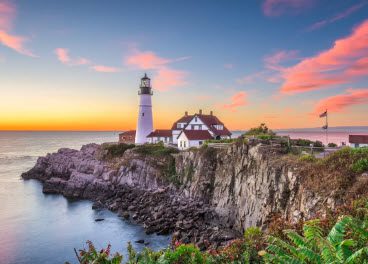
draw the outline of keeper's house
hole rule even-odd
[[[172,126],[172,130],[156,130],[151,133],[147,137],[149,143],[165,142],[164,143],[177,145],[178,148],[182,150],[187,149],[191,147],[197,147],[202,145],[205,140],[214,139],[227,139],[231,138],[231,133],[219,119],[214,115],[212,111],[207,115],[202,113],[202,110],[199,110],[199,112],[189,116],[188,112],[185,112],[184,116],[177,120]]]
[[[364,147],[368,147],[368,135],[349,135],[349,143],[351,147],[355,148]]]

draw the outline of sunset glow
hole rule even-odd
[[[330,113],[330,126],[341,126],[368,125],[368,16],[368,5],[366,1],[338,1],[326,7],[322,1],[286,0],[239,1],[230,3],[226,1],[193,1],[167,2],[160,6],[154,1],[90,1],[86,2],[68,1],[52,4],[39,0],[32,1],[0,0],[0,130],[121,130],[134,129],[136,125],[139,81],[145,71],[152,80],[153,94],[153,119],[155,128],[167,128],[186,111],[194,113],[201,109],[205,112],[213,111],[231,129],[246,129],[264,122],[273,129],[282,128],[321,127],[319,113],[328,109]]]

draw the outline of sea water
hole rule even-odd
[[[83,200],[71,201],[60,195],[42,194],[42,184],[35,180],[22,180],[20,175],[34,166],[38,157],[54,152],[63,147],[79,149],[83,144],[109,142],[117,141],[119,135],[115,132],[0,132],[0,264],[61,263],[68,261],[72,263],[77,263],[73,248],[80,249],[86,247],[85,241],[91,240],[99,250],[111,243],[113,252],[118,251],[126,255],[126,247],[129,240],[137,250],[141,250],[143,245],[135,243],[136,240],[143,239],[148,242],[150,247],[156,250],[168,246],[171,236],[146,235],[142,227],[131,223],[106,210],[92,210],[90,201]],[[96,222],[96,218],[104,218],[104,221]]]

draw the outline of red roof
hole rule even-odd
[[[349,143],[353,143],[368,144],[368,135],[349,135]]]
[[[126,131],[119,134],[121,136],[135,136],[136,132],[135,130],[128,130],[130,131]]]
[[[173,130],[179,130],[182,128],[178,129],[177,124],[180,123],[187,123],[195,116],[193,115],[185,115],[182,117],[173,124],[172,129]]]
[[[158,129],[150,133],[147,137],[171,137],[172,135],[172,130],[168,130]]]
[[[225,135],[227,136],[231,136],[231,133],[217,117],[213,115],[197,115],[206,125],[216,136],[221,136]],[[223,126],[223,130],[219,130],[214,127],[214,125],[221,125]]]
[[[183,132],[188,139],[189,140],[203,140],[212,139],[212,137],[210,133],[206,130],[183,130],[178,137],[182,134]]]

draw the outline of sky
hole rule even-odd
[[[138,91],[140,79],[146,72],[152,80],[154,129],[168,128],[187,111],[192,114],[202,109],[205,114],[211,111],[222,120],[230,130],[248,129],[264,122],[271,128],[298,128],[323,126],[323,121],[318,115],[328,109],[330,126],[363,126],[368,124],[368,0],[272,0],[226,1],[198,0],[174,1],[164,0],[150,1],[96,0],[30,1],[0,0],[0,130],[126,130],[135,128],[138,112]]]

